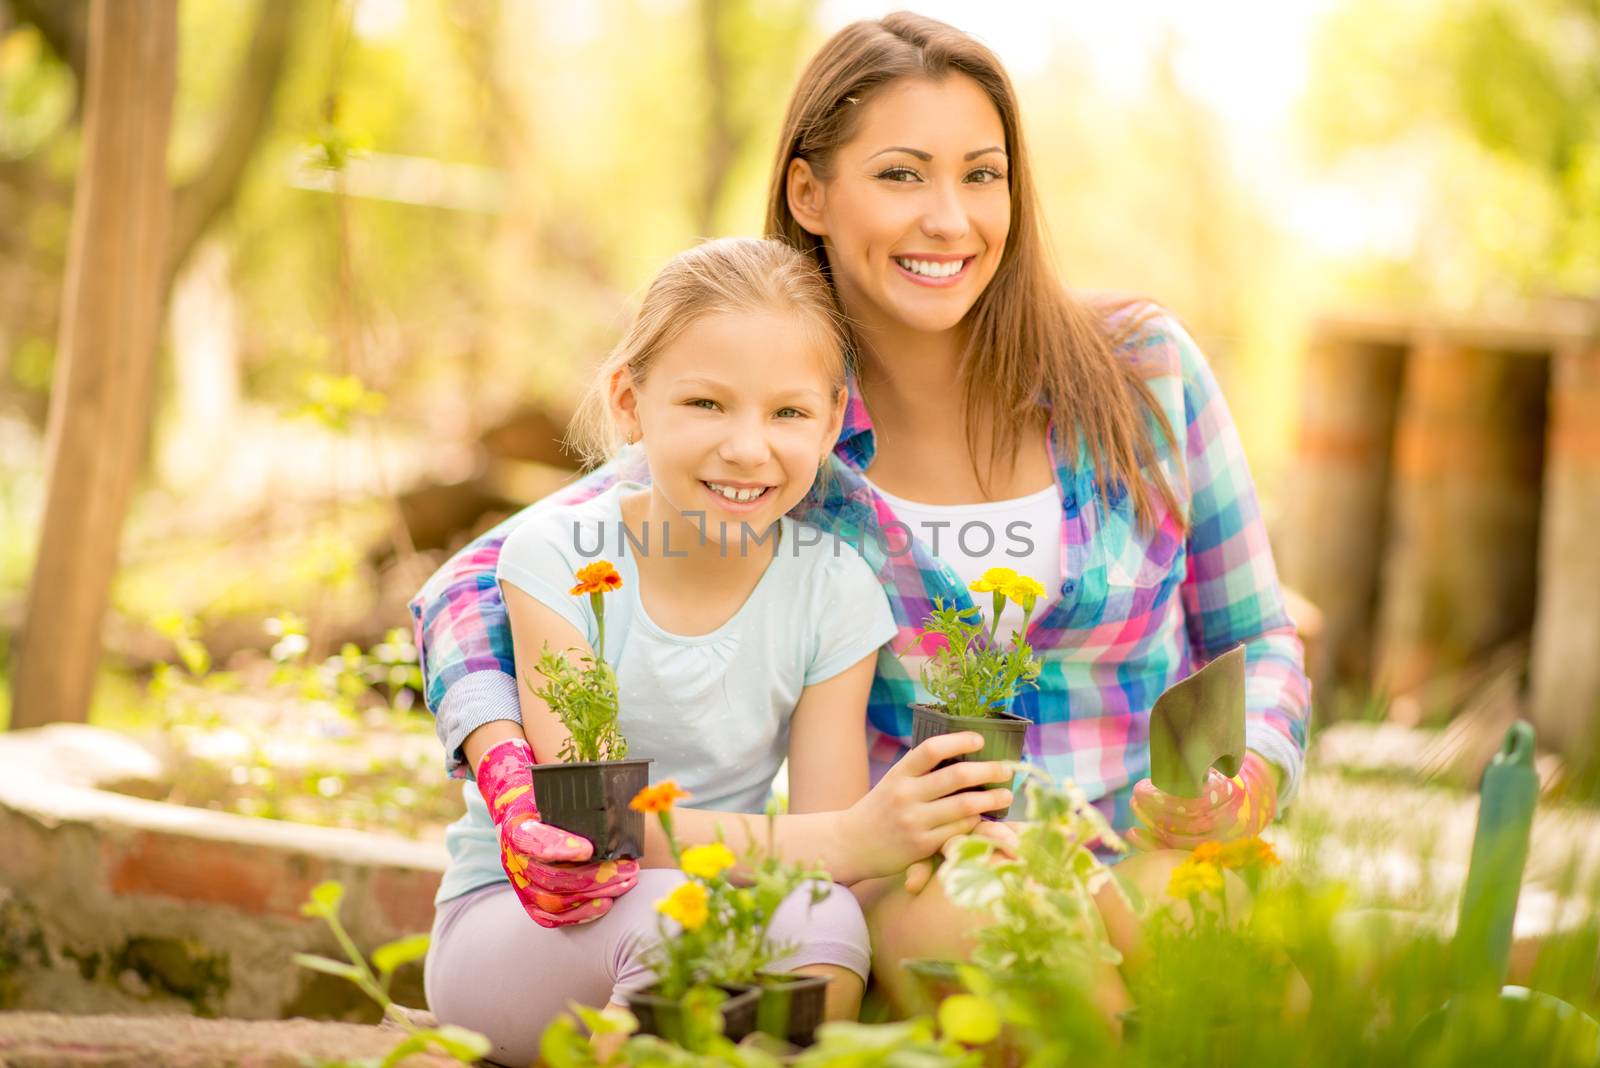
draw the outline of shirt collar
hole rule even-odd
[[[856,378],[853,374],[847,381],[848,402],[844,413],[840,434],[834,450],[839,457],[856,470],[861,471],[869,467],[875,455],[875,439],[871,419],[859,389]]]

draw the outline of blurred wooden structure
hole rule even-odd
[[[1524,702],[1544,742],[1570,756],[1586,756],[1600,729],[1600,528],[1600,305],[1565,304],[1539,309],[1516,323],[1374,316],[1326,318],[1317,324],[1308,354],[1294,491],[1283,549],[1283,575],[1325,613],[1321,655],[1314,680],[1326,695],[1341,685],[1375,689],[1380,696],[1417,693],[1441,678],[1463,679],[1500,651],[1526,645],[1529,682]]]
[[[176,76],[176,0],[95,0],[90,13],[83,156],[77,181],[47,441],[47,475],[44,520],[37,563],[32,578],[14,680],[12,728],[86,719],[101,650],[101,625],[115,568],[123,518],[145,444],[155,349],[165,285],[172,197],[165,169]]]

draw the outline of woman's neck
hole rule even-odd
[[[911,428],[934,426],[959,427],[964,424],[964,398],[961,383],[961,362],[965,344],[964,330],[954,329],[933,334],[903,330],[875,330],[862,332],[863,357],[857,383],[870,410],[876,432],[893,437]]]

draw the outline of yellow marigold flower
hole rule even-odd
[[[687,931],[696,931],[708,920],[707,891],[702,884],[695,882],[685,882],[679,886],[667,897],[655,903],[656,910],[676,921]]]
[[[1222,872],[1216,865],[1191,858],[1176,867],[1169,878],[1167,893],[1170,897],[1179,899],[1195,897],[1205,893],[1221,893],[1224,885]]]
[[[1003,588],[1004,595],[1025,610],[1031,610],[1038,597],[1044,596],[1045,590],[1043,585],[1033,578],[1018,574],[1014,580]]]
[[[980,578],[969,585],[969,591],[977,593],[999,591],[1004,592],[1014,584],[1020,577],[1014,569],[1002,567],[993,567],[986,570]]]
[[[1230,869],[1269,868],[1278,866],[1281,862],[1270,842],[1258,837],[1251,837],[1230,842],[1219,850],[1221,867]]]
[[[688,792],[681,790],[672,778],[657,784],[648,786],[638,792],[630,802],[630,809],[648,814],[667,812],[680,800],[686,800],[691,796]]]
[[[680,867],[686,874],[704,879],[712,879],[736,864],[736,856],[721,842],[690,847],[682,852]]]
[[[573,595],[604,593],[619,589],[623,584],[620,576],[611,562],[604,560],[600,560],[579,569],[576,574],[577,584],[568,591]]]

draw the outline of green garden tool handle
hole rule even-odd
[[[1458,926],[1453,946],[1457,986],[1462,992],[1498,990],[1506,979],[1515,916],[1530,842],[1539,786],[1534,764],[1535,732],[1529,723],[1519,720],[1510,727],[1500,748],[1485,771],[1480,789],[1480,804],[1468,875],[1461,899]]]

